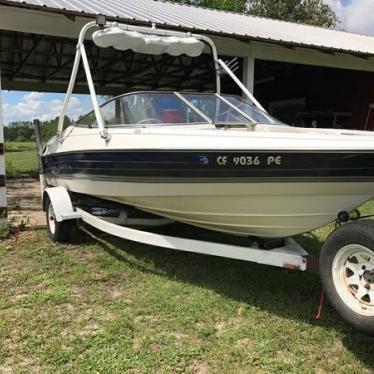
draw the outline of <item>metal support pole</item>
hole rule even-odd
[[[107,138],[107,133],[105,127],[104,121],[103,121],[100,109],[97,98],[95,89],[91,72],[88,60],[85,49],[84,44],[80,44],[80,50],[83,64],[86,75],[88,85],[90,93],[91,99],[95,114],[98,127],[102,138]]]
[[[266,113],[268,113],[266,111],[253,95],[248,89],[237,77],[224,62],[220,59],[218,61],[220,65],[223,69],[234,81],[242,91],[253,103],[256,107]]]
[[[4,128],[3,111],[2,98],[1,75],[1,63],[0,66],[0,223],[7,219],[7,201],[6,197],[5,176],[5,159],[4,152],[5,154],[4,135]]]
[[[59,135],[62,133],[64,122],[65,117],[73,90],[75,84],[78,71],[81,57],[80,48],[77,48],[75,59],[71,76],[67,92],[65,96],[65,97],[61,114],[59,120],[58,125],[58,129],[57,134]]]
[[[97,124],[101,135],[103,138],[107,139],[107,134],[104,122],[102,118],[101,113],[98,102],[90,68],[86,52],[84,45],[84,42],[87,31],[96,26],[97,26],[97,22],[93,21],[86,24],[82,29],[80,33],[77,48],[73,69],[69,84],[68,90],[65,98],[61,115],[59,120],[58,129],[58,134],[60,135],[63,129],[64,118],[65,118],[71,95],[73,91],[76,80],[77,75],[80,62],[81,58],[82,59],[91,98],[91,99],[96,117]]]
[[[251,93],[254,94],[254,88],[255,68],[255,60],[253,57],[249,56],[244,59],[243,64],[243,82],[244,84]]]
[[[84,42],[86,34],[88,30],[96,25],[95,20],[86,24],[82,29],[80,33],[74,62],[71,76],[67,92],[64,101],[61,115],[60,116],[58,126],[58,130],[57,132],[59,136],[63,129],[64,121],[72,93],[75,85],[79,67],[81,58],[81,46]]]
[[[215,67],[216,83],[216,92],[217,94],[221,94],[221,88],[220,65],[218,59],[218,54],[216,46],[214,42],[209,37],[202,35],[201,34],[200,39],[209,45],[211,49],[213,58],[214,60]]]

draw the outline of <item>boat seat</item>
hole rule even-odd
[[[184,123],[185,121],[185,117],[179,110],[175,109],[165,109],[160,113],[159,118],[163,123]]]

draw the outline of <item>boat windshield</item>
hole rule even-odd
[[[206,94],[183,94],[193,105],[204,113],[204,114],[213,119],[214,123],[219,124],[246,124],[250,123],[263,124],[280,124],[282,123],[266,113],[260,110],[250,103],[237,96]]]
[[[127,125],[131,126],[142,125],[169,125],[182,124],[186,125],[209,124],[236,125],[245,125],[258,123],[265,124],[280,124],[280,122],[258,109],[253,105],[237,96],[208,94],[187,93],[138,92],[117,97],[100,106],[101,113],[106,127],[120,126]],[[97,126],[94,111],[77,121],[77,125],[93,127]]]

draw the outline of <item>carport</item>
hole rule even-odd
[[[374,81],[374,38],[366,36],[218,11],[152,0],[109,0],[104,2],[97,0],[25,0],[0,0],[0,57],[1,85],[3,90],[62,92],[66,90],[74,58],[76,39],[82,25],[99,14],[105,14],[109,20],[141,25],[147,25],[206,34],[215,39],[219,54],[227,60],[235,60],[237,74],[251,91],[255,93],[273,113],[296,124],[299,117],[307,126],[315,116],[335,116],[338,112],[347,122],[343,126],[360,128],[364,127],[369,105],[374,101],[374,95],[371,88]],[[198,59],[142,56],[129,52],[120,54],[112,49],[100,50],[90,44],[88,50],[98,94],[113,95],[131,90],[152,89],[168,89],[209,91],[213,88],[212,69],[209,57],[204,55]],[[6,213],[3,123],[0,109],[0,214]],[[78,73],[77,93],[87,93],[83,70]],[[223,90],[230,93],[235,89],[224,79]],[[368,128],[374,124],[374,115],[368,117]]]

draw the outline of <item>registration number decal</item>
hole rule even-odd
[[[218,155],[216,161],[217,165],[221,166],[234,167],[253,167],[266,166],[271,167],[282,166],[282,156],[278,155],[265,155],[261,156],[249,155]]]

